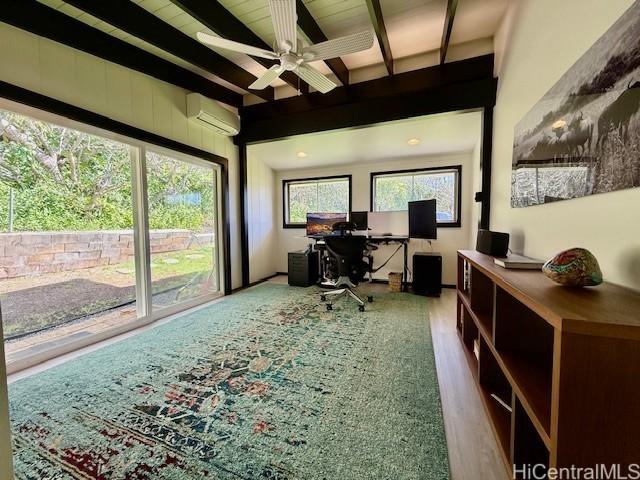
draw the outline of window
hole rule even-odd
[[[338,177],[329,177],[283,181],[284,228],[297,228],[305,225],[307,213],[349,213],[351,208],[351,176],[342,176]]]
[[[386,172],[371,173],[371,207],[374,212],[400,211],[407,210],[409,201],[436,199],[437,207],[437,220],[439,226],[460,226],[460,188],[461,166],[454,167]]]
[[[0,276],[0,296],[6,360],[9,367],[31,356],[31,351],[62,349],[93,334],[96,338],[141,325],[220,295],[222,284],[220,276],[221,182],[220,167],[212,163],[68,120],[28,109],[29,116],[7,110],[0,102]]]

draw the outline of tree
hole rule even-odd
[[[14,230],[19,231],[128,229],[133,227],[133,218],[130,146],[97,136],[43,122],[0,110],[0,225],[6,226],[8,215],[8,196],[11,188],[15,194],[15,213]],[[151,228],[180,228],[199,229],[212,227],[214,223],[215,197],[213,170],[205,169],[161,155],[147,152],[148,186]]]

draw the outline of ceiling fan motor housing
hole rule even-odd
[[[284,69],[288,71],[293,71],[303,62],[303,58],[293,53],[286,53],[281,56],[280,61],[281,59],[281,64]]]

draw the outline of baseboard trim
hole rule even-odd
[[[259,280],[253,282],[246,286],[237,287],[231,291],[231,294],[237,293],[241,291],[252,287],[268,281],[269,280],[282,274],[280,273],[275,273],[271,275]]]
[[[260,280],[251,283],[246,287],[238,287],[232,290],[232,294],[257,285],[265,282],[275,277],[283,275],[288,277],[288,272],[277,272]],[[372,283],[385,284],[389,283],[388,279],[376,279],[372,279]],[[456,289],[456,285],[450,284],[442,284],[441,287],[448,289]],[[403,285],[407,286],[411,286],[413,282],[403,282]]]

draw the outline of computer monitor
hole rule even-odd
[[[368,217],[369,211],[353,211],[350,215],[350,221],[356,225],[356,230],[361,231],[368,229]]]
[[[409,237],[412,238],[433,240],[437,239],[436,199],[426,200],[408,202],[409,230]]]
[[[368,227],[372,236],[391,235],[404,236],[408,236],[408,214],[406,210],[405,211],[371,212],[368,217]]]
[[[338,222],[347,222],[347,213],[307,213],[306,232],[307,236],[328,234],[332,233],[333,225]]]

